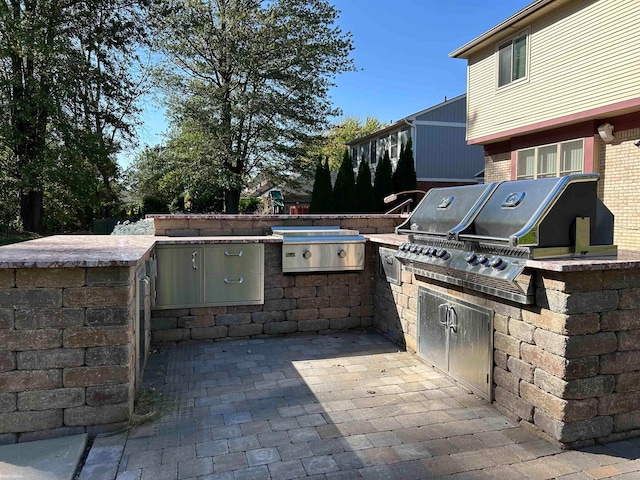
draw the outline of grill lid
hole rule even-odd
[[[274,226],[271,233],[282,238],[283,243],[292,244],[331,243],[363,243],[367,240],[356,230],[342,229],[338,226]]]

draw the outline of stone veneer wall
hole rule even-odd
[[[104,268],[44,268],[0,269],[0,444],[87,432],[94,433],[120,427],[132,411],[134,395],[134,335],[135,267]]]
[[[374,326],[411,351],[416,351],[417,325],[417,294],[419,284],[494,310],[494,361],[493,380],[494,402],[499,409],[517,421],[530,426],[544,437],[572,447],[604,441],[612,441],[640,435],[640,270],[606,270],[564,273],[535,271],[537,305],[523,306],[471,291],[458,289],[427,279],[418,279],[408,272],[402,272],[403,286],[391,285],[377,272],[374,283]]]

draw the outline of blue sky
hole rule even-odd
[[[341,12],[338,24],[342,30],[352,32],[355,49],[352,53],[358,71],[346,73],[337,78],[330,95],[335,105],[342,109],[344,115],[351,115],[364,119],[369,115],[385,122],[394,121],[443,101],[445,96],[451,98],[466,92],[466,61],[448,58],[448,54],[507,18],[533,0],[334,0],[334,4]],[[150,99],[145,103],[141,119],[143,125],[139,130],[140,146],[154,145],[162,141],[162,133],[167,129],[162,109]],[[132,160],[124,154],[119,162],[125,166]]]

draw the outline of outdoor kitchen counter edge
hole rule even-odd
[[[625,269],[640,268],[640,250],[618,250],[617,255],[596,257],[588,257],[577,259],[561,259],[527,260],[525,267],[536,270],[561,272],[584,271],[607,270],[620,270]],[[407,241],[407,236],[394,234],[369,234],[364,236],[371,242],[375,244],[393,246],[398,246]]]

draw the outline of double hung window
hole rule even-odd
[[[520,150],[517,153],[517,164],[516,168],[518,180],[551,177],[557,177],[577,173],[582,173],[584,169],[584,147],[583,140],[579,139]]]
[[[527,77],[527,43],[528,35],[525,33],[498,46],[498,86],[501,87],[509,84],[517,80]]]

